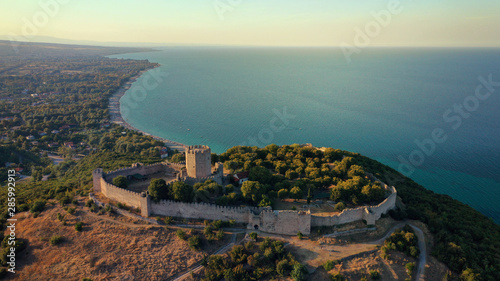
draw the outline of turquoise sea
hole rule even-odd
[[[151,134],[186,144],[207,144],[218,154],[235,145],[254,145],[310,143],[316,146],[327,146],[361,153],[399,170],[434,192],[447,194],[471,206],[500,223],[500,49],[452,49],[368,48],[352,56],[349,64],[339,48],[255,48],[233,47],[168,47],[155,52],[116,55],[110,57],[119,58],[146,59],[162,64],[159,68],[149,71],[138,79],[121,100],[121,110],[125,120],[133,126]]]

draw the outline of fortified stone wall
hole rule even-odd
[[[251,222],[249,226],[266,232],[283,234],[288,235],[296,235],[299,231],[305,235],[309,235],[311,226],[311,215],[310,211],[282,211],[264,210],[257,216],[253,216]]]
[[[237,207],[232,207],[220,206],[212,204],[202,203],[186,203],[167,200],[161,200],[157,203],[155,202],[151,202],[151,214],[156,215],[171,216],[185,218],[197,219],[220,220],[226,221],[233,220],[239,223],[248,223],[250,217],[261,212],[265,208]]]
[[[139,174],[144,176],[150,174],[158,173],[159,172],[166,171],[169,166],[176,167],[171,165],[171,163],[157,163],[149,165],[143,165],[139,163],[134,163],[132,167],[120,169],[112,172],[106,173],[105,176],[106,180],[110,182],[116,177],[120,175],[125,176],[133,175],[135,174]]]
[[[110,199],[117,201],[131,207],[137,208],[141,208],[141,194],[128,190],[120,188],[109,183],[103,178],[100,179],[101,185],[101,193]]]
[[[316,216],[307,211],[273,211],[266,208],[236,207],[227,207],[204,203],[186,203],[164,200],[153,202],[147,194],[142,194],[120,188],[108,182],[120,174],[126,176],[136,174],[146,175],[172,169],[178,170],[183,167],[182,164],[175,164],[167,162],[144,166],[137,163],[130,168],[122,169],[106,174],[100,168],[93,171],[94,192],[100,192],[109,198],[135,208],[140,208],[142,216],[147,217],[153,214],[155,215],[172,216],[184,218],[218,220],[234,220],[239,223],[247,223],[250,229],[256,228],[266,232],[290,235],[295,235],[300,231],[305,235],[309,235],[311,226],[329,226],[348,223],[361,220],[366,220],[368,224],[373,224],[386,212],[395,207],[397,195],[396,189],[383,184],[386,190],[391,193],[383,202],[376,206],[361,207],[353,209],[347,209],[340,213],[330,216]],[[219,183],[223,176],[223,164],[219,163],[216,173],[209,177],[193,179],[197,182],[212,179]],[[189,181],[188,176],[174,181],[183,180]]]
[[[395,208],[396,203],[397,193],[396,189],[393,187],[384,186],[391,194],[382,202],[378,205],[374,206],[361,207],[352,209],[346,209],[339,214],[335,214],[331,216],[319,216],[311,215],[311,226],[329,226],[348,223],[361,220],[366,220],[369,225],[375,224],[375,221],[379,219],[380,217],[391,209]]]

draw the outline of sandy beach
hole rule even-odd
[[[166,146],[172,149],[176,149],[179,151],[184,151],[186,146],[184,144],[173,141],[156,136],[152,135],[148,133],[138,129],[132,126],[123,119],[120,112],[120,99],[137,79],[142,75],[150,69],[139,72],[139,74],[135,76],[130,78],[120,89],[111,96],[109,100],[109,104],[110,122],[117,124],[126,128],[132,130],[139,132],[145,135],[150,136],[165,143],[165,147]]]

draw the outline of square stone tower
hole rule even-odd
[[[197,178],[202,178],[207,177],[211,175],[211,151],[209,147],[204,145],[197,145],[193,146],[189,146],[186,151],[186,166],[188,177]]]

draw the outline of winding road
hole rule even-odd
[[[174,279],[171,280],[176,281],[178,281],[183,280],[189,276],[190,276],[191,272],[195,273],[199,271],[203,268],[203,265],[195,265],[195,266],[191,268],[185,273],[179,276]],[[232,247],[236,242],[237,233],[233,233],[232,235],[231,242],[228,244],[224,246],[212,254],[213,255],[219,255],[224,253]]]
[[[427,251],[425,239],[425,235],[421,229],[409,222],[402,222],[392,227],[390,231],[383,237],[374,241],[368,243],[377,245],[385,243],[384,242],[393,232],[407,224],[414,230],[416,235],[418,239],[418,245],[420,252],[418,263],[416,278],[417,281],[425,281],[424,275],[425,277],[424,271],[425,273],[425,266],[427,262]]]
[[[418,240],[418,245],[420,252],[416,275],[416,281],[425,281],[425,266],[427,262],[427,252],[425,236],[421,229],[410,222],[404,221],[393,226],[382,238],[367,243],[365,244],[380,245],[384,243],[384,242],[393,232],[407,224],[414,230]],[[117,220],[82,210],[83,212],[92,217],[111,222],[124,226],[133,228],[142,227],[159,227],[148,224],[134,224],[122,222]],[[233,246],[236,242],[237,234],[239,233],[246,232],[246,230],[240,229],[226,228],[225,231],[232,231],[232,237],[230,242],[212,254],[213,255],[223,254]],[[184,273],[171,280],[178,281],[183,280],[189,276],[190,276],[191,272],[195,273],[201,270],[203,266],[198,264],[193,266]],[[193,225],[173,225],[169,227],[177,228],[180,227],[189,228],[193,228]],[[259,236],[275,236],[275,235],[263,233],[259,232]],[[198,228],[203,226],[195,226],[194,228]]]

